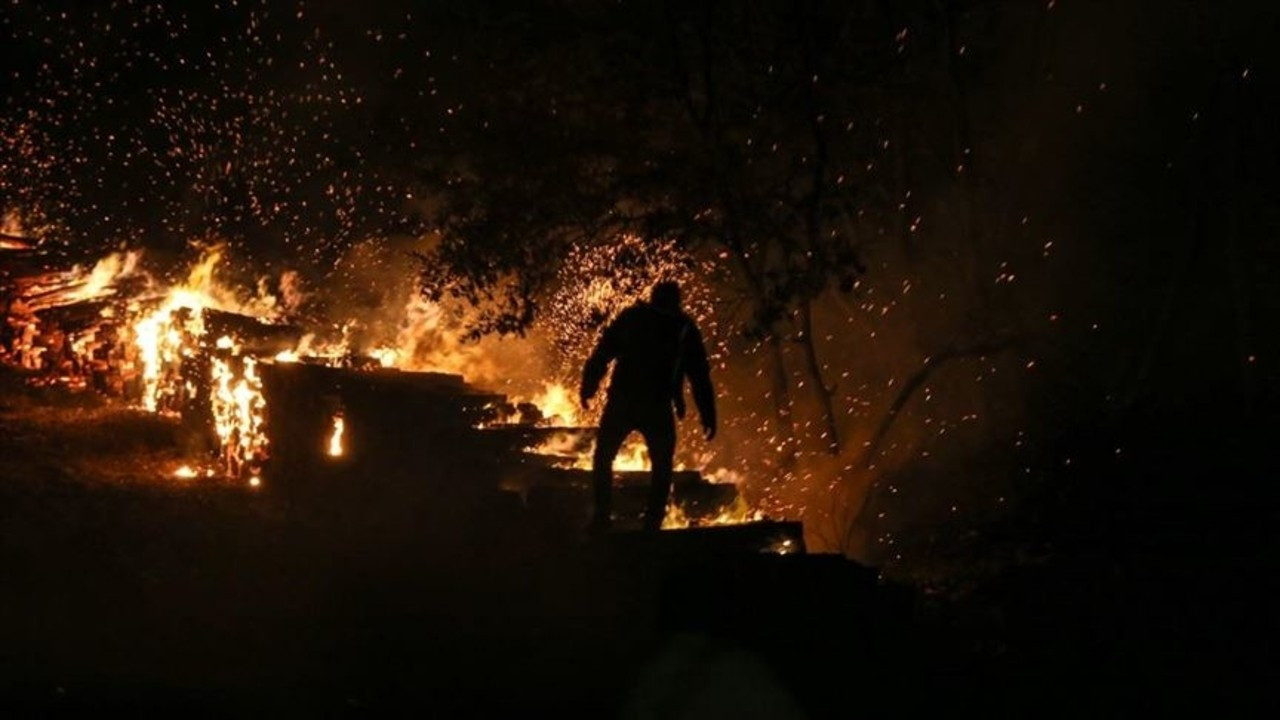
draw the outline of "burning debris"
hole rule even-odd
[[[24,238],[6,233],[0,233],[0,251],[20,251],[31,250],[34,246],[31,242]]]
[[[589,427],[569,389],[562,383],[544,383],[542,390],[530,398],[507,402],[492,408],[497,420],[479,424],[481,428],[498,431],[504,428],[515,430],[536,428],[536,432],[526,434],[522,448],[526,455],[523,462],[542,468],[543,478],[532,480],[528,477],[507,479],[508,486],[526,497],[534,485],[557,482],[545,477],[558,471],[564,474],[559,481],[572,477],[570,484],[585,490],[589,486],[594,428]],[[663,523],[664,529],[675,529],[693,526],[737,524],[765,519],[763,513],[750,509],[742,495],[740,476],[725,469],[717,471],[708,482],[698,471],[678,462],[674,468],[684,483],[675,483],[675,494]],[[647,447],[638,435],[632,434],[624,443],[613,464],[615,474],[627,484],[642,487],[651,468]],[[689,489],[703,485],[717,485],[721,492],[712,494],[724,500],[710,505],[689,502]]]
[[[29,372],[31,384],[62,384],[74,389],[88,388],[151,412],[180,418],[214,467],[198,470],[180,468],[175,474],[186,478],[217,473],[240,480],[258,476],[267,456],[267,441],[263,428],[265,409],[257,367],[263,348],[292,343],[299,333],[261,313],[262,303],[242,302],[214,281],[214,269],[222,258],[221,248],[213,248],[193,267],[185,282],[160,293],[155,280],[139,268],[139,252],[112,253],[87,271],[80,268],[15,278],[11,285],[5,349],[6,360]]]
[[[189,439],[190,460],[171,472],[178,479],[224,478],[256,488],[274,478],[287,482],[324,473],[386,475],[388,465],[431,465],[426,436],[481,459],[482,475],[496,477],[496,485],[517,494],[531,510],[541,509],[570,523],[589,508],[591,424],[564,383],[546,382],[532,395],[511,398],[470,387],[459,374],[434,371],[480,364],[458,338],[435,343],[442,316],[438,308],[414,295],[405,305],[393,337],[355,342],[355,323],[343,323],[338,339],[329,342],[289,321],[286,309],[297,305],[297,281],[279,283],[295,296],[282,304],[262,287],[248,299],[217,282],[216,271],[224,256],[222,247],[211,247],[180,282],[166,289],[142,268],[138,252],[114,253],[89,268],[16,277],[5,285],[10,296],[4,359],[28,371],[28,382],[88,389],[180,423]],[[762,519],[744,500],[737,477],[707,480],[697,471],[680,465],[665,528],[744,523]],[[623,448],[614,467],[621,490],[620,514],[638,514],[639,503],[628,511],[626,497],[642,495],[650,464],[644,444],[634,437]]]
[[[43,268],[31,245],[15,242],[6,244],[4,274],[0,276],[0,297],[5,307],[0,324],[0,360],[31,373],[33,384],[62,384],[78,389],[90,387],[105,394],[123,394],[125,381],[117,369],[130,360],[121,339],[126,332],[120,298],[139,292],[143,281],[137,272],[138,253],[117,253],[105,257],[88,270],[78,266],[66,271],[49,271]]]

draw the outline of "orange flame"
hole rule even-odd
[[[543,417],[542,424],[549,426],[572,427],[580,424],[578,403],[574,396],[562,383],[545,383],[541,393],[533,398],[530,402],[539,408]]]
[[[673,502],[668,505],[667,512],[661,525],[662,529],[681,529],[691,527],[714,526],[740,524],[759,521],[764,519],[764,515],[761,511],[752,509],[740,493],[732,504],[721,510],[715,517],[703,519],[691,519],[678,504]],[[778,551],[783,555],[790,545]]]
[[[234,362],[238,357],[214,358],[212,362],[213,385],[211,399],[215,430],[219,439],[225,468],[229,476],[237,477],[254,462],[264,457],[268,442],[265,430],[265,400],[262,393],[261,380],[257,373],[256,362],[252,357],[239,357],[240,365],[238,373]]]
[[[332,457],[341,457],[344,453],[343,439],[345,430],[345,420],[343,414],[339,413],[333,416],[332,421],[332,430],[328,444],[328,455]]]
[[[74,300],[90,300],[113,294],[111,287],[117,280],[131,275],[136,271],[141,252],[136,251],[129,251],[122,253],[113,253],[97,262],[84,280],[83,284],[72,291],[71,295]]]
[[[140,318],[133,325],[134,342],[142,365],[142,406],[150,412],[173,411],[198,395],[200,389],[182,381],[181,368],[184,360],[194,357],[205,334],[204,311],[209,308],[242,311],[244,307],[233,293],[215,284],[214,271],[222,256],[222,248],[216,247],[207,251],[189,273],[186,284],[171,289],[161,306]],[[265,457],[267,442],[265,431],[265,404],[255,359],[241,355],[239,344],[234,337],[224,336],[215,340],[214,347],[223,353],[211,360],[208,399],[225,471],[229,476],[238,477],[256,461]]]

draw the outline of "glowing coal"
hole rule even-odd
[[[332,419],[332,428],[327,447],[327,452],[330,457],[340,457],[344,455],[344,447],[345,417],[340,413],[334,415]]]

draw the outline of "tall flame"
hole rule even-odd
[[[218,442],[224,472],[231,477],[241,477],[265,457],[267,444],[265,429],[265,400],[255,358],[241,355],[239,343],[230,336],[219,337],[212,345],[219,352],[210,359],[208,377],[192,377],[189,369],[184,373],[183,363],[193,360],[205,342],[205,309],[240,309],[234,294],[219,287],[214,280],[214,271],[222,256],[222,248],[216,247],[207,251],[189,273],[186,283],[172,289],[160,306],[138,319],[132,327],[141,365],[142,406],[151,412],[178,411],[189,401],[207,402]]]
[[[240,477],[243,471],[265,456],[267,441],[265,430],[265,400],[255,358],[234,355],[230,357],[214,357],[211,370],[213,383],[210,398],[215,430],[219,439],[224,467],[229,476]],[[232,346],[231,351],[236,354],[240,348]]]

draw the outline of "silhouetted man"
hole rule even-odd
[[[676,436],[674,415],[684,418],[683,380],[688,376],[706,438],[712,440],[716,431],[716,410],[709,365],[700,332],[692,321],[682,310],[679,286],[672,281],[655,284],[648,303],[637,303],[621,312],[604,332],[585,366],[579,398],[585,408],[596,392],[610,362],[616,361],[597,437],[593,458],[594,514],[590,530],[598,532],[611,526],[612,464],[626,436],[637,430],[644,437],[652,465],[651,482],[644,520],[645,530],[661,528],[672,479]]]

